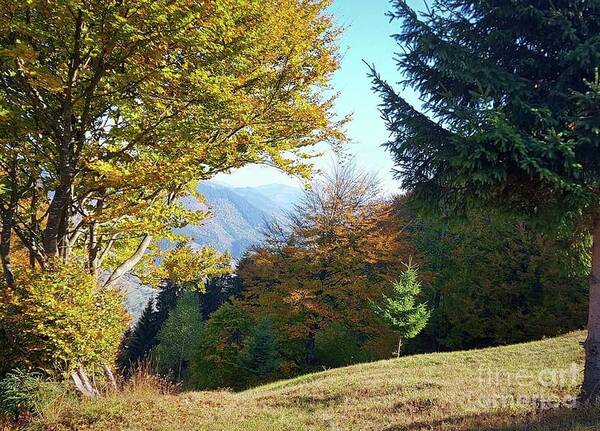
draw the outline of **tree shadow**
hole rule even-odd
[[[600,408],[587,408],[569,409],[563,408],[536,412],[524,415],[513,415],[506,413],[498,413],[462,416],[434,421],[420,421],[407,425],[386,427],[380,431],[503,431],[585,431],[600,430]]]

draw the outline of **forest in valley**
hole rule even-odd
[[[433,0],[423,9],[403,0],[386,3],[396,49],[385,54],[394,61],[396,76],[384,76],[376,64],[360,63],[389,140],[381,142],[399,185],[392,193],[383,189],[373,167],[352,156],[351,111],[340,112],[334,78],[345,58],[339,42],[346,29],[336,21],[331,0],[0,0],[0,426],[21,427],[47,416],[58,400],[104,400],[145,376],[166,393],[227,389],[236,393],[284,379],[351,365],[426,353],[464,351],[536,341],[584,330],[581,382],[566,391],[584,405],[599,401],[600,385],[600,0]],[[199,189],[214,178],[256,165],[268,166],[303,181],[302,197],[283,214],[264,223],[261,239],[238,256],[189,240],[185,228],[204,225],[215,215]],[[156,290],[137,321],[126,312],[121,284],[129,276]],[[324,146],[336,160],[329,169],[318,169]],[[426,409],[427,400],[413,409]]]
[[[443,218],[419,215],[405,196],[379,199],[377,179],[349,165],[338,168],[314,184],[283,222],[276,222],[266,228],[264,241],[247,252],[231,274],[209,278],[201,291],[166,280],[160,284],[157,299],[149,303],[133,329],[127,334],[118,361],[125,373],[132,373],[137,365],[151,363],[158,371],[191,389],[210,389],[225,387],[238,389],[317,370],[388,358],[397,354],[399,337],[408,329],[400,354],[469,349],[515,343],[559,335],[585,326],[589,256],[585,236],[573,244],[574,231],[540,232],[533,223],[507,214],[475,211],[456,224]],[[396,328],[376,309],[385,303],[383,295],[388,295],[404,308],[403,326]],[[419,304],[428,311],[419,316]],[[395,282],[405,288],[395,291]]]

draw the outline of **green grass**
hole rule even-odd
[[[30,424],[28,429],[127,430],[237,430],[241,431],[314,430],[369,430],[388,431],[411,430],[600,430],[600,410],[560,407],[559,401],[568,406],[570,398],[576,395],[580,383],[583,354],[580,344],[585,333],[577,332],[560,337],[524,344],[473,351],[420,355],[326,371],[274,383],[238,393],[225,391],[209,392],[187,392],[175,395],[162,395],[150,384],[132,384],[120,393],[89,401],[84,400],[63,402],[59,414],[55,411],[48,417],[41,417]]]

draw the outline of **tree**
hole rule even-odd
[[[103,284],[111,286],[152,251],[156,238],[176,239],[171,228],[206,219],[209,213],[185,211],[180,198],[195,194],[192,187],[199,181],[250,163],[268,163],[293,174],[309,175],[309,148],[320,141],[341,142],[340,123],[333,119],[333,99],[323,96],[330,76],[337,66],[336,31],[325,11],[328,0],[250,0],[246,1],[146,0],[95,2],[72,0],[19,2],[2,0],[0,22],[0,208],[2,223],[0,235],[0,257],[6,283],[14,284],[11,258],[15,240],[30,253],[30,265],[52,270],[54,260],[85,256],[89,272],[99,277],[106,270],[110,271]]]
[[[125,335],[119,354],[118,362],[120,370],[127,376],[133,369],[146,361],[151,361],[151,353],[159,341],[159,332],[180,299],[189,289],[180,284],[167,280],[160,282],[159,290],[155,300],[149,301],[139,319],[129,333]],[[201,280],[193,280],[186,282],[196,287],[195,293],[198,297],[200,314],[202,322],[206,321],[218,308],[232,299],[240,295],[242,286],[238,277],[233,275],[221,275],[217,276],[210,276],[205,282]],[[192,262],[191,269],[203,263]],[[190,268],[185,268],[184,274],[190,274]],[[179,265],[185,265],[187,260],[185,258]],[[164,272],[174,272],[173,268]]]
[[[357,363],[369,361],[374,355],[362,348],[359,338],[342,322],[332,322],[317,333],[315,340],[316,357],[319,364],[324,367],[342,367]]]
[[[262,383],[280,375],[281,357],[277,334],[269,316],[264,315],[255,319],[238,304],[225,304],[213,313],[205,323],[199,346],[195,353],[191,358],[189,378],[190,384],[199,389],[229,388],[242,389],[254,384]]]
[[[391,295],[382,294],[382,298],[381,305],[375,303],[373,306],[376,313],[389,325],[397,332],[399,338],[397,352],[396,352],[398,358],[400,355],[403,340],[413,338],[421,332],[426,325],[430,317],[430,313],[425,304],[416,302],[418,297],[421,293],[421,283],[418,278],[419,274],[417,269],[410,260],[405,269],[401,274],[399,279],[393,283]]]
[[[340,166],[329,175],[322,178],[309,190],[301,203],[290,214],[289,227],[275,226],[267,233],[266,240],[238,264],[238,272],[244,287],[242,305],[254,316],[270,315],[277,333],[281,335],[281,350],[296,367],[313,367],[317,365],[316,348],[316,335],[333,322],[343,322],[357,337],[362,348],[376,357],[382,357],[391,347],[393,334],[369,307],[369,300],[379,296],[396,275],[397,262],[411,255],[411,247],[400,228],[392,206],[377,199],[378,191],[377,182],[369,175],[349,164]]]
[[[156,298],[149,300],[142,314],[129,333],[125,335],[119,354],[118,362],[120,370],[124,375],[128,375],[136,367],[142,365],[143,362],[149,360],[151,351],[158,343],[157,336],[162,326],[167,319],[170,313],[176,306],[178,298],[180,298],[184,291],[184,287],[166,280],[161,285]]]
[[[403,187],[417,199],[450,215],[463,205],[501,205],[539,217],[546,215],[545,223],[555,223],[558,218],[585,224],[594,237],[586,359],[582,396],[587,400],[600,395],[600,233],[599,189],[600,165],[597,161],[599,116],[585,114],[597,111],[597,99],[590,85],[600,64],[600,46],[597,41],[600,24],[600,2],[571,0],[561,2],[528,0],[519,2],[459,0],[435,0],[430,8],[420,14],[411,9],[405,1],[396,0],[390,17],[402,20],[402,26],[395,38],[404,51],[398,56],[398,66],[404,77],[403,84],[413,87],[421,96],[423,113],[411,105],[373,70],[374,89],[382,96],[381,113],[393,137],[386,145],[395,157]]]
[[[206,283],[204,292],[200,293],[200,298],[203,321],[208,320],[212,314],[216,311],[223,305],[241,297],[243,286],[239,277],[235,273],[221,276],[209,278]]]
[[[190,378],[191,384],[200,389],[211,389],[228,387],[233,388],[244,388],[247,384],[248,376],[241,361],[241,353],[245,348],[252,331],[252,317],[240,307],[232,304],[225,304],[212,314],[210,318],[205,322],[200,347],[190,366]]]
[[[241,356],[241,362],[245,370],[258,382],[263,381],[275,375],[278,370],[280,363],[280,357],[278,352],[272,323],[269,317],[263,315],[253,327],[250,339]]]
[[[159,372],[172,375],[176,381],[182,381],[189,365],[199,348],[202,334],[202,324],[199,300],[196,292],[185,291],[178,299],[175,307],[170,313],[158,332],[157,338],[158,344],[153,350],[153,356]]]
[[[423,281],[422,296],[432,311],[427,327],[406,346],[407,351],[461,350],[524,342],[558,335],[584,327],[587,307],[587,276],[589,268],[588,238],[570,230],[552,231],[548,229],[541,231],[535,225],[515,215],[502,212],[472,210],[461,220],[443,221],[433,217],[419,218],[415,215],[409,229],[411,239],[422,256],[419,270],[432,275]]]
[[[117,362],[120,372],[125,376],[129,376],[133,368],[140,365],[144,359],[146,359],[151,349],[156,343],[156,336],[158,331],[155,319],[154,300],[150,299],[147,304],[135,325],[124,334],[120,348]]]

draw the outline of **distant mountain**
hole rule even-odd
[[[286,212],[292,209],[293,205],[299,202],[303,192],[300,188],[287,186],[278,184],[271,184],[262,186],[250,187],[245,187],[233,188],[232,190],[239,195],[241,195],[252,204],[266,213],[277,218],[284,218]]]
[[[253,187],[234,187],[212,182],[202,182],[197,189],[205,198],[214,216],[199,226],[188,226],[177,231],[189,238],[197,247],[212,246],[220,252],[228,251],[238,261],[251,246],[260,243],[263,238],[262,232],[267,222],[276,219],[283,219],[285,215],[302,196],[302,189],[278,184]],[[121,289],[126,293],[126,306],[134,321],[138,319],[148,300],[156,294],[155,290],[147,286],[140,285],[138,280],[132,276],[126,276],[121,283]],[[207,210],[206,206],[192,198],[188,198],[183,201],[188,209]]]
[[[303,191],[299,188],[277,184],[252,187],[233,187],[211,182],[204,182],[198,187],[198,191],[205,197],[214,216],[200,226],[188,226],[178,231],[191,239],[194,244],[201,246],[211,245],[221,252],[229,251],[237,261],[251,246],[260,243],[263,237],[262,232],[267,223],[275,219],[281,219],[285,217],[285,213],[300,199]],[[192,209],[207,209],[191,198],[186,200],[186,207]]]

